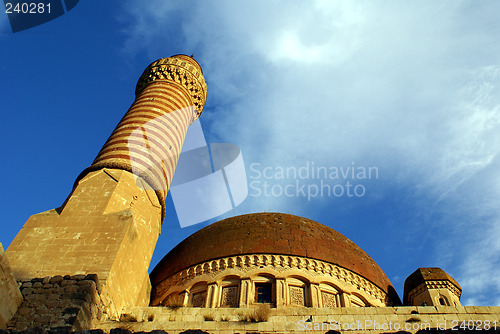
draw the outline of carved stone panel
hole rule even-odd
[[[337,307],[336,299],[336,295],[332,293],[324,291],[321,292],[323,307]]]
[[[290,300],[290,304],[292,305],[305,306],[305,290],[303,287],[291,286],[289,288]]]
[[[203,292],[200,292],[193,294],[192,299],[192,307],[205,307],[207,295],[207,292],[205,291],[201,291]]]
[[[221,302],[221,306],[224,307],[238,307],[238,286],[229,286],[227,287],[223,287],[222,289]]]

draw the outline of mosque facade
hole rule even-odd
[[[165,214],[165,199],[176,167],[188,126],[201,115],[207,96],[207,90],[201,67],[191,56],[177,55],[155,61],[144,71],[137,84],[135,100],[89,167],[80,174],[71,193],[61,207],[31,216],[6,251],[0,247],[0,329],[23,330],[36,327],[64,331],[123,328],[134,332],[160,330],[170,333],[181,333],[188,329],[199,330],[208,333],[325,333],[329,331],[352,333],[390,333],[452,328],[474,330],[500,330],[500,307],[460,306],[461,286],[441,268],[419,268],[406,279],[402,300],[384,272],[370,256],[348,238],[327,226],[303,217],[280,213],[256,213],[228,218],[205,227],[187,238],[170,251],[148,275],[148,269]]]

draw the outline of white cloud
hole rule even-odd
[[[497,40],[500,25],[495,17],[497,4],[480,4],[455,1],[441,2],[335,2],[327,1],[303,2],[213,2],[181,3],[150,1],[139,10],[129,7],[129,47],[155,55],[170,51],[174,40],[179,50],[192,50],[203,66],[209,89],[208,103],[216,110],[203,114],[204,127],[212,136],[241,146],[245,161],[297,166],[307,161],[336,166],[349,165],[353,160],[359,165],[377,165],[381,172],[381,181],[386,185],[415,190],[415,202],[434,205],[420,208],[425,211],[435,210],[444,215],[438,222],[455,230],[459,225],[463,234],[452,232],[446,244],[462,247],[460,260],[451,255],[442,257],[459,275],[470,292],[482,294],[499,282],[488,283],[492,276],[500,277],[495,266],[499,259],[490,252],[499,250],[497,241],[500,231],[495,227],[500,218],[497,208],[500,198],[498,169],[492,168],[500,150],[499,46]],[[255,200],[255,208],[286,211],[288,198]],[[480,192],[478,185],[490,186],[490,192]],[[430,227],[438,221],[420,221]],[[475,239],[462,240],[463,235],[474,235]],[[467,295],[469,301],[480,300]],[[468,225],[469,218],[474,220],[474,225]],[[486,237],[478,242],[479,234]]]
[[[487,305],[492,301],[498,305],[500,290],[500,240],[498,237],[500,234],[500,221],[497,220],[488,225],[482,224],[481,229],[473,231],[472,244],[467,245],[467,253],[461,267],[460,283],[464,291],[473,296],[471,301],[467,301],[467,305],[474,305],[473,302],[477,305]],[[466,232],[471,234],[471,231]]]

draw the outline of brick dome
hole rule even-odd
[[[278,213],[254,213],[228,218],[212,224],[189,236],[169,252],[154,269],[150,275],[153,288],[165,279],[186,268],[210,260],[234,255],[255,254],[276,254],[302,256],[335,264],[358,274],[362,276],[386,292],[394,303],[399,303],[399,299],[391,283],[385,274],[372,258],[353,242],[338,232],[324,225],[309,219],[288,214]]]

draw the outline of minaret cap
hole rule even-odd
[[[176,55],[171,57],[159,59],[148,66],[139,79],[135,91],[136,97],[138,97],[145,87],[153,82],[160,81],[168,81],[177,85],[185,89],[190,96],[192,104],[196,109],[196,119],[200,116],[205,105],[207,94],[207,88],[201,67],[195,59],[186,55]]]

